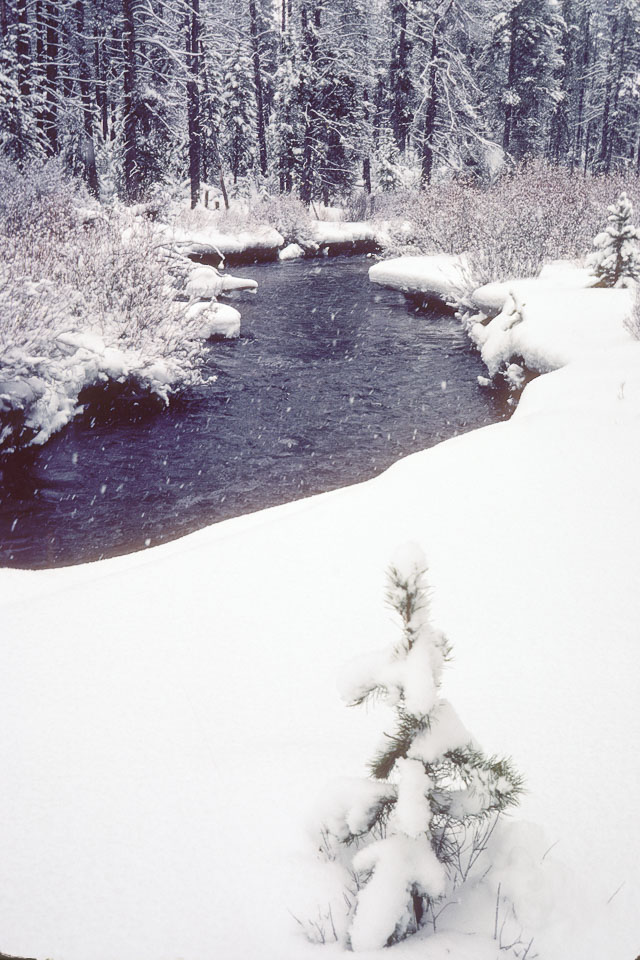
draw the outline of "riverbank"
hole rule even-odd
[[[520,278],[476,286],[469,261],[464,256],[435,255],[431,256],[405,256],[373,264],[368,273],[373,283],[398,290],[427,304],[437,301],[456,311],[472,342],[479,351],[491,381],[504,381],[517,393],[535,376],[559,369],[573,362],[635,342],[637,332],[634,328],[635,288],[608,289],[595,286],[596,280],[585,267],[573,261],[557,261],[545,265],[537,277]]]
[[[351,713],[339,701],[334,687],[348,660],[396,638],[384,604],[384,572],[399,543],[418,540],[427,552],[434,618],[453,644],[455,659],[446,672],[445,692],[487,751],[511,755],[526,779],[526,795],[510,821],[511,841],[490,877],[519,908],[513,936],[534,937],[535,952],[549,960],[565,960],[567,954],[625,960],[637,953],[640,880],[635,800],[640,778],[627,746],[640,736],[636,694],[640,505],[640,464],[634,454],[640,413],[639,345],[631,343],[607,354],[583,358],[528,385],[512,420],[467,434],[406,458],[373,481],[222,523],[152,551],[81,567],[36,573],[0,570],[3,635],[0,676],[4,716],[1,756],[5,787],[1,794],[3,951],[59,960],[150,960],[178,956],[194,960],[212,947],[229,959],[295,960],[318,955],[289,913],[310,922],[344,902],[330,870],[317,859],[317,805],[335,777],[361,775],[387,721],[378,710]],[[481,899],[445,910],[434,937],[425,933],[392,949],[399,958],[495,957],[495,903]],[[323,948],[328,957],[343,953],[335,943]]]
[[[72,185],[62,180],[29,211],[6,238],[13,255],[0,305],[4,320],[0,328],[0,457],[32,445],[40,446],[92,403],[102,391],[103,406],[114,396],[124,412],[127,399],[134,414],[139,404],[165,405],[182,390],[200,383],[207,359],[206,340],[238,338],[242,314],[223,300],[254,285],[215,269],[231,265],[378,251],[388,239],[381,224],[313,220],[300,204],[285,236],[266,223],[249,224],[248,214],[237,212],[233,231],[219,213],[200,207],[192,211],[179,204],[164,211],[165,221],[158,219],[159,211],[148,205],[104,208],[95,202],[82,207]],[[58,200],[55,217],[50,223],[46,216]],[[64,230],[65,243],[58,243],[57,232]]]

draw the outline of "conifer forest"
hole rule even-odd
[[[189,181],[194,204],[203,183],[238,192],[248,178],[272,192],[295,193],[304,202],[342,198],[354,189],[394,189],[401,164],[413,168],[417,184],[452,175],[483,183],[505,164],[540,158],[588,174],[638,170],[640,163],[640,3],[631,0],[256,0],[0,0],[0,135],[3,153],[16,161],[56,157],[84,179],[94,195],[110,190],[131,203],[150,194],[157,183]]]

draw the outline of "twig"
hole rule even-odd
[[[612,901],[617,895],[625,885],[626,881],[623,881],[620,885],[609,898],[607,901],[607,904],[610,904]]]

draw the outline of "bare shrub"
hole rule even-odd
[[[625,326],[628,331],[635,340],[640,340],[640,286],[636,286],[634,296],[634,300],[632,310],[630,315],[626,321]]]
[[[229,210],[218,211],[199,206],[192,210],[182,207],[176,216],[175,225],[179,229],[190,231],[213,229],[226,233],[233,233],[273,226],[288,241],[298,238],[306,233],[311,218],[308,210],[298,198],[289,194],[268,196],[255,193],[249,197],[234,201]]]
[[[42,186],[38,179],[39,171],[16,174],[14,194],[0,208],[0,411],[0,446],[10,450],[22,442],[43,442],[77,412],[81,390],[114,379],[158,396],[166,403],[174,389],[202,381],[204,352],[197,317],[186,318],[187,303],[175,300],[176,289],[184,285],[184,263],[161,258],[160,245],[151,222],[115,206],[110,212],[77,208],[86,198],[45,166]],[[13,184],[4,166],[5,186]]]
[[[395,236],[395,249],[421,253],[468,253],[477,281],[504,280],[511,277],[536,275],[544,262],[556,259],[582,259],[590,249],[593,236],[598,232],[603,211],[623,186],[621,176],[586,178],[563,167],[537,162],[517,168],[486,188],[459,180],[433,185],[423,192],[408,191],[379,198],[378,211],[379,216],[404,216],[413,225],[408,244],[404,233]],[[625,188],[632,197],[640,192],[640,183],[627,181]]]

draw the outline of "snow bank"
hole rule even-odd
[[[428,256],[405,256],[380,262],[372,266],[369,271],[369,277],[372,282],[401,291],[405,293],[422,295],[427,298],[439,299],[447,303],[454,303],[469,285],[469,266],[465,257],[439,254]]]
[[[312,220],[299,228],[299,234],[285,247],[285,238],[273,227],[262,225],[235,233],[227,233],[219,230],[213,225],[200,229],[174,228],[166,225],[160,228],[163,235],[174,250],[188,257],[210,257],[236,262],[266,259],[290,259],[306,255],[312,256],[326,251],[332,253],[347,252],[360,250],[371,251],[389,242],[389,238],[384,227],[366,222]]]
[[[346,221],[334,221],[314,220],[308,225],[308,240],[322,248],[369,244],[373,248],[381,246],[390,241],[383,228],[370,222]]]
[[[47,345],[45,353],[35,355],[18,348],[11,348],[3,354],[0,372],[0,451],[11,452],[19,445],[31,444],[42,445],[83,409],[79,396],[85,388],[110,382],[134,386],[137,390],[156,396],[166,405],[176,387],[188,385],[190,375],[195,383],[199,377],[195,366],[197,344],[186,337],[183,354],[153,356],[133,348],[122,349],[106,342],[103,335],[92,331],[70,331],[60,334]]]
[[[510,297],[501,312],[486,325],[472,317],[468,326],[471,339],[477,346],[492,378],[514,360],[521,362],[531,371],[545,373],[563,366],[586,355],[629,343],[632,338],[625,325],[633,306],[633,292],[629,290],[607,289],[545,289],[543,284],[534,283],[528,289],[528,295],[521,301]]]
[[[213,226],[190,230],[165,226],[161,229],[174,249],[187,257],[201,257],[221,255],[223,259],[270,258],[275,259],[279,250],[285,243],[283,236],[274,228],[264,225],[230,234],[219,230]]]
[[[596,404],[596,355],[527,386],[517,416],[407,458],[365,484],[232,520],[143,553],[63,571],[0,571],[0,696],[3,706],[0,808],[2,950],[10,954],[68,960],[155,960],[174,957],[195,960],[212,950],[228,959],[303,960],[319,956],[290,915],[319,924],[331,941],[330,903],[344,904],[344,891],[319,858],[314,804],[334,777],[360,776],[385,724],[378,710],[349,712],[336,695],[335,680],[345,662],[397,638],[382,599],[385,569],[398,543],[417,539],[428,553],[434,622],[445,631],[456,651],[443,690],[480,742],[513,757],[528,788],[509,839],[490,874],[503,892],[491,902],[482,896],[446,909],[427,945],[420,936],[392,949],[398,960],[427,955],[433,960],[495,960],[499,946],[493,939],[496,908],[505,943],[536,936],[529,955],[562,960],[568,956],[629,960],[640,943],[640,875],[637,806],[640,771],[631,745],[640,740],[637,700],[640,555],[637,346],[607,353],[605,402]],[[343,952],[331,943],[323,951],[333,959]],[[540,824],[540,830],[525,830],[520,820]],[[574,410],[577,395],[592,406]]]
[[[520,278],[509,281],[489,283],[478,288],[471,295],[471,303],[475,308],[488,316],[493,316],[504,308],[510,297],[515,296],[520,301],[526,300],[533,294],[537,294],[546,291],[583,289],[594,285],[595,279],[588,269],[569,261],[553,261],[543,267],[538,277]]]

